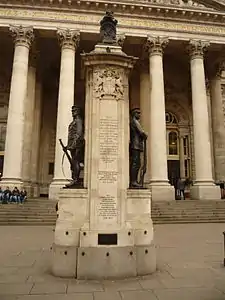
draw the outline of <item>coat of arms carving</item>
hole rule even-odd
[[[112,96],[118,100],[122,98],[124,93],[124,89],[122,79],[122,75],[120,71],[113,68],[107,68],[103,70],[99,69],[94,72],[94,86],[95,94],[96,92],[98,98],[102,98],[105,96]]]

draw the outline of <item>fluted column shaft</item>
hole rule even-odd
[[[144,64],[144,60],[141,65],[140,74],[140,101],[141,121],[142,125],[147,134],[149,135],[150,123],[150,114],[149,116],[150,108],[150,84],[148,67],[146,68]],[[150,183],[150,149],[151,145],[150,141],[150,137],[148,137],[147,142],[147,153],[148,151],[147,158],[147,170],[145,176],[145,183]]]
[[[59,91],[58,102],[57,119],[56,138],[55,155],[54,178],[50,188],[50,198],[57,198],[58,189],[63,186],[71,176],[69,162],[65,158],[63,168],[62,165],[62,160],[63,152],[59,142],[61,138],[65,145],[67,144],[68,134],[68,127],[72,119],[71,114],[71,108],[74,103],[74,94],[75,72],[75,54],[79,41],[79,33],[75,31],[67,29],[68,30],[58,30],[58,36],[61,47],[61,63],[60,74]],[[54,185],[59,187],[55,189]]]
[[[14,39],[15,45],[13,66],[11,84],[10,94],[8,115],[6,140],[4,161],[3,180],[3,184],[12,185],[20,185],[22,182],[22,165],[24,121],[25,104],[27,89],[28,68],[29,52],[31,44],[33,40],[33,28],[25,28],[21,26],[11,26],[10,30]]]
[[[209,129],[209,122],[207,100],[206,87],[204,65],[204,58],[203,53],[204,49],[208,46],[207,44],[199,41],[191,41],[189,49],[190,51],[191,78],[192,92],[193,118],[194,128],[195,157],[196,169],[196,182],[212,182],[212,170],[211,151]]]
[[[152,194],[152,198],[158,200],[172,200],[174,197],[171,187],[168,182],[167,164],[166,131],[165,108],[164,74],[163,73],[163,50],[168,43],[168,39],[163,37],[149,37],[146,44],[149,54],[149,58],[150,90],[150,106],[149,110],[150,122],[150,126],[149,130],[150,134],[150,158],[151,172],[150,170],[151,178]],[[153,189],[155,185],[158,189]]]
[[[32,137],[37,133],[33,131],[34,116],[35,102],[36,80],[36,64],[37,52],[32,52],[30,56],[29,63],[28,71],[27,92],[25,107],[24,133],[23,136],[23,158],[22,175],[23,181],[29,196],[32,195],[31,190],[31,159],[32,153],[38,149],[33,149],[32,141]]]
[[[205,42],[192,40],[189,44],[190,61],[191,75],[192,97],[193,118],[194,132],[194,148],[195,158],[196,174],[195,185],[193,189],[193,198],[198,199],[218,199],[219,195],[216,188],[213,184],[212,167],[212,162],[210,138],[209,121],[206,87],[205,77],[204,62],[204,50],[210,45]]]
[[[224,63],[222,63],[217,66],[215,71],[211,79],[210,85],[211,91],[211,102],[212,122],[213,134],[214,152],[215,174],[215,180],[225,180],[225,129],[224,122],[223,103],[221,87],[221,73],[224,68]]]

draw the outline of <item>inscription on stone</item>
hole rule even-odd
[[[98,183],[99,197],[98,202],[96,208],[97,208],[96,215],[99,222],[104,222],[108,224],[113,224],[117,223],[118,219],[118,187],[119,183],[118,172],[119,139],[118,106],[118,102],[111,98],[100,100],[99,136],[99,154],[98,179]]]
[[[106,163],[111,163],[117,160],[118,148],[118,121],[111,118],[103,118],[105,119],[100,119],[100,159],[104,161]]]
[[[117,217],[117,203],[115,197],[114,197],[110,195],[108,195],[100,197],[100,201],[99,205],[98,214],[99,217],[102,217],[103,220],[111,220],[116,217]]]

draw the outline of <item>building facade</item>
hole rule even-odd
[[[153,200],[169,200],[168,190],[175,177],[190,178],[198,188],[192,192],[192,197],[197,199],[218,198],[220,193],[213,182],[225,180],[225,74],[224,70],[225,30],[225,1],[212,0],[198,1],[171,0],[115,1],[94,0],[86,1],[62,0],[36,1],[28,0],[21,2],[11,0],[0,4],[0,146],[0,172],[2,172],[2,186],[19,187],[25,186],[31,196],[48,195],[52,198],[57,198],[58,190],[69,180],[70,172],[68,162],[64,160],[58,139],[67,142],[67,129],[71,119],[71,107],[74,103],[81,107],[85,113],[85,85],[91,83],[85,81],[85,73],[80,53],[92,51],[99,40],[99,23],[106,10],[112,10],[119,23],[117,31],[119,44],[127,54],[139,58],[129,80],[129,90],[130,108],[140,107],[142,114],[142,123],[149,136],[148,141],[148,163],[145,183],[153,189]]]

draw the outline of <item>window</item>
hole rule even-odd
[[[188,150],[188,136],[185,136],[183,140],[184,151],[184,155],[188,156],[189,155]]]
[[[4,151],[5,150],[5,146],[6,132],[6,125],[5,123],[1,123],[0,126],[0,151]]]
[[[54,163],[50,162],[49,165],[48,171],[48,175],[54,175]]]
[[[185,177],[188,178],[189,176],[189,160],[185,160]]]
[[[169,155],[178,155],[178,137],[177,132],[173,131],[172,130],[169,134]]]

